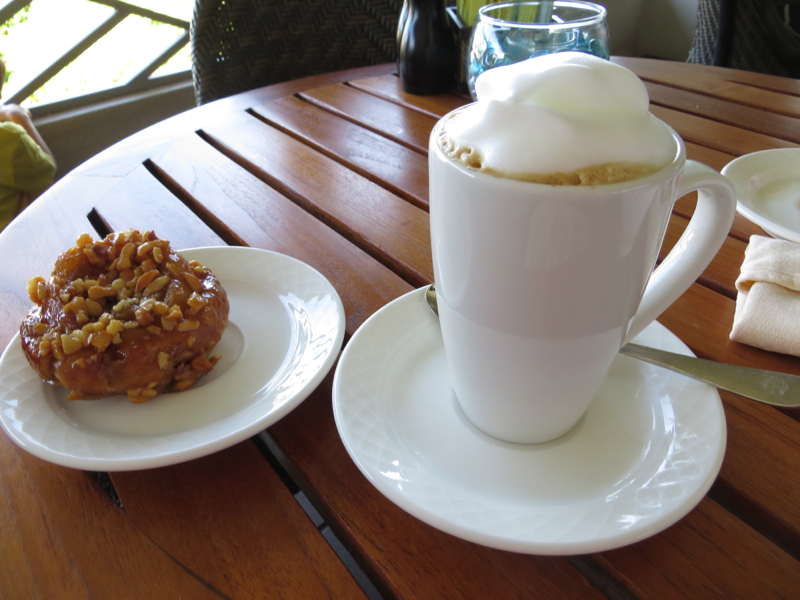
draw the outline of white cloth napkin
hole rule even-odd
[[[732,330],[729,338],[735,341],[772,351],[800,356],[800,244],[754,235],[750,240],[736,285],[738,292]]]

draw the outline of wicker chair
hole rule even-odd
[[[800,35],[782,20],[781,12],[786,4],[797,4],[800,0],[700,0],[698,10],[698,23],[688,62],[728,67],[795,78],[800,78]]]
[[[324,72],[396,61],[396,31],[402,0],[195,0],[194,12],[191,26],[194,86],[198,105],[257,87]]]

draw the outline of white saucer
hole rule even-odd
[[[181,251],[188,259],[196,259],[214,272],[228,293],[231,306],[228,328],[213,353],[223,357],[211,373],[186,392],[159,395],[148,403],[135,405],[122,395],[95,401],[67,401],[65,388],[55,388],[41,382],[22,352],[19,336],[15,336],[0,359],[0,423],[9,436],[24,449],[41,458],[57,464],[85,470],[122,471],[170,465],[203,456],[233,445],[272,425],[303,401],[327,374],[341,349],[345,324],[343,306],[333,286],[313,268],[288,256],[251,248],[210,247]]]
[[[459,408],[449,380],[438,323],[425,304],[424,290],[416,290],[388,304],[365,322],[345,347],[336,370],[333,392],[334,415],[341,438],[356,465],[377,489],[400,507],[430,525],[467,540],[495,548],[533,554],[582,554],[602,551],[633,543],[659,532],[683,517],[701,500],[718,474],[726,446],[726,425],[719,394],[712,387],[622,355],[618,356],[599,394],[577,427],[557,441],[538,445],[519,445],[502,442],[480,432],[466,420]],[[636,342],[690,355],[689,349],[657,322],[638,337]]]
[[[762,151],[745,155],[734,160],[723,168],[722,173],[732,181],[737,191],[737,211],[754,223],[758,225],[773,237],[800,242],[800,148],[788,148]]]

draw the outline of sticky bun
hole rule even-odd
[[[28,293],[35,305],[23,320],[20,330],[23,349],[30,363],[44,381],[69,388],[69,400],[94,399],[125,393],[133,403],[147,402],[161,392],[187,389],[212,368],[219,357],[208,357],[227,327],[229,304],[226,293],[212,272],[195,261],[188,261],[152,232],[128,231],[111,234],[101,241],[94,241],[87,233],[58,258],[50,278],[35,277],[28,283]]]

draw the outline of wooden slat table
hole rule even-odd
[[[35,459],[0,434],[0,598],[420,598],[660,599],[665,598],[799,598],[800,586],[800,411],[774,409],[723,391],[729,441],[721,472],[710,492],[689,515],[665,531],[631,546],[590,556],[541,557],[494,550],[452,537],[416,520],[385,499],[358,471],[343,447],[332,419],[331,374],[301,406],[258,437],[207,457],[174,466],[136,472],[86,473]],[[402,92],[390,64],[298,80],[242,94],[181,114],[119,143],[66,176],[0,235],[0,346],[9,343],[29,305],[25,289],[29,277],[48,273],[54,258],[84,231],[100,234],[129,227],[152,229],[178,246],[246,245],[289,254],[317,268],[335,285],[345,304],[348,338],[380,306],[432,280],[428,225],[427,140],[435,120],[466,101],[458,96],[415,97]],[[718,169],[745,152],[800,145],[800,81],[717,68],[642,59],[615,59],[637,72],[647,83],[654,113],[672,125],[687,141],[689,156]],[[658,319],[701,357],[800,374],[800,360],[729,341],[735,297],[734,282],[750,235],[764,232],[738,215],[725,245],[697,283]],[[693,197],[677,203],[665,245],[674,244],[692,212]]]

